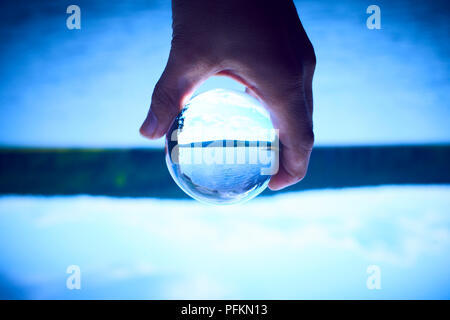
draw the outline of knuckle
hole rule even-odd
[[[167,112],[167,111],[176,107],[176,100],[170,92],[171,90],[167,88],[167,86],[162,84],[160,80],[156,85],[154,91],[152,95],[152,103],[151,107],[152,111],[159,116],[160,116]]]
[[[306,170],[303,170],[302,172],[297,175],[297,179],[299,179],[296,181],[300,181],[304,179],[306,175]]]
[[[291,183],[295,183],[301,181],[306,175],[306,168],[304,167],[300,167],[302,168],[299,168],[294,171],[288,171],[288,173],[291,179]]]
[[[182,64],[193,64],[191,63],[199,64],[211,64],[216,62],[218,55],[218,51],[220,51],[220,46],[217,45],[217,41],[205,41],[204,37],[198,35],[188,35],[184,34],[180,35],[176,34],[172,39],[170,55],[173,60],[177,63]]]
[[[314,48],[313,47],[311,43],[307,48],[306,51],[306,53],[303,60],[304,60],[304,64],[308,66],[315,67],[316,65],[317,59]]]
[[[183,63],[190,62],[197,58],[203,51],[197,43],[191,40],[184,37],[177,37],[173,38],[171,46],[170,57],[178,63]]]
[[[172,43],[169,58],[169,63],[173,66],[179,66],[183,69],[187,69],[199,71],[200,70],[207,72],[219,64],[222,58],[217,53],[217,48],[214,48],[211,43],[199,43],[195,41],[189,41],[179,40]]]
[[[302,145],[297,146],[293,151],[289,159],[285,159],[284,166],[290,178],[291,182],[295,183],[303,179],[306,175],[308,167],[309,161],[310,156],[313,143],[313,137],[310,141],[302,142]]]
[[[314,133],[312,129],[309,129],[304,135],[303,141],[304,149],[311,151],[313,147],[315,139]]]
[[[311,42],[308,38],[307,38],[300,42],[302,44],[298,50],[298,55],[297,55],[301,60],[303,65],[308,66],[315,66],[316,64],[316,56],[314,48]]]

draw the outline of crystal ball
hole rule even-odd
[[[221,89],[215,89],[195,96],[185,105],[172,124],[166,136],[166,162],[171,175],[179,187],[191,197],[201,202],[212,204],[234,204],[246,201],[256,196],[266,188],[271,177],[278,169],[278,135],[272,124],[269,114],[263,107],[259,101],[246,93]]]

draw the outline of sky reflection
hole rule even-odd
[[[145,199],[121,199],[83,196],[67,197],[34,197],[4,196],[0,198],[0,292],[5,296],[17,294],[22,298],[136,298],[140,299],[193,298],[293,299],[325,298],[329,299],[362,298],[372,299],[449,298],[450,279],[448,272],[450,265],[450,218],[447,211],[450,206],[450,186],[386,186],[380,187],[314,191],[282,194],[271,198],[259,198],[246,204],[228,207],[206,206],[193,201]],[[73,264],[79,265],[82,273],[82,290],[65,289],[66,267]],[[381,290],[367,290],[366,285],[367,275],[366,270],[369,265],[378,265],[382,270]]]

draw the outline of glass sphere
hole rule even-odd
[[[213,204],[234,204],[248,200],[256,196],[266,188],[272,174],[278,170],[278,139],[268,113],[256,99],[246,93],[221,89],[215,89],[195,96],[186,104],[171,126],[166,136],[166,162],[171,175],[180,188],[193,198],[202,202]]]

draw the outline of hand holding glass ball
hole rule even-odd
[[[294,5],[291,1],[281,1],[231,0],[212,2],[208,0],[190,1],[172,0],[173,34],[172,46],[166,67],[154,90],[150,110],[140,130],[141,134],[152,139],[160,138],[168,132],[171,125],[196,89],[208,78],[215,75],[228,76],[245,85],[247,92],[256,97],[270,116],[274,127],[279,130],[279,148],[280,154],[278,172],[270,177],[269,189],[278,190],[298,182],[305,176],[313,144],[312,115],[313,108],[312,89],[312,82],[315,66],[315,57],[314,50],[301,24]],[[185,185],[179,185],[186,191],[192,187],[203,195],[220,194],[221,201],[230,202],[234,191],[226,187],[222,189],[210,182],[202,188],[205,177],[191,168],[179,165],[179,172],[173,171],[177,176],[182,177]],[[189,107],[177,120],[187,121],[184,133],[180,137],[188,132]],[[212,147],[201,152],[207,155],[216,148]],[[215,119],[209,118],[204,123],[210,125],[214,123]],[[225,142],[230,140],[245,141],[245,135],[243,140],[225,137]],[[220,116],[223,111],[214,111],[215,116]],[[228,133],[234,130],[228,127],[223,131]],[[178,154],[182,157],[187,151],[183,151]],[[234,105],[231,100],[224,105]],[[256,185],[263,181],[256,179]],[[192,99],[192,104],[200,95]],[[222,138],[218,140],[201,140],[216,142]],[[225,174],[231,174],[230,168]],[[219,170],[210,173],[218,174]],[[265,179],[261,186],[268,182]]]

